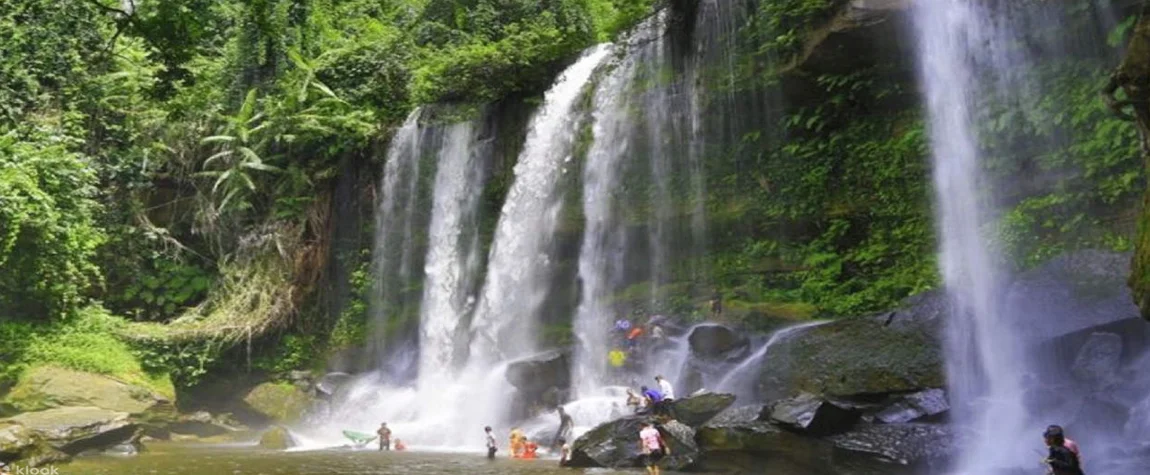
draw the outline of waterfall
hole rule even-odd
[[[420,346],[420,385],[439,385],[450,378],[450,370],[455,360],[456,337],[459,324],[468,313],[474,298],[471,294],[479,268],[480,250],[477,216],[485,178],[485,153],[477,147],[478,143],[471,122],[451,125],[444,136],[439,155],[431,222],[428,236],[429,244],[425,267],[425,281],[421,309]]]
[[[1019,336],[1000,305],[1000,276],[994,249],[984,234],[989,218],[988,202],[992,201],[980,171],[980,147],[976,127],[977,97],[995,93],[994,87],[1010,83],[1008,70],[1015,74],[1025,66],[1024,58],[1013,58],[1006,48],[1011,41],[1008,16],[968,0],[934,0],[917,4],[914,11],[922,85],[926,99],[933,158],[941,272],[954,309],[947,328],[947,360],[949,384],[957,422],[977,432],[970,444],[964,444],[958,468],[962,473],[981,474],[1022,463],[1031,456],[1020,445],[1036,436],[1024,432],[1027,412],[1023,404],[1024,363]]]
[[[592,144],[584,164],[582,202],[585,219],[578,269],[583,288],[572,328],[580,342],[576,349],[574,368],[577,396],[590,397],[607,383],[609,340],[613,311],[607,300],[620,284],[625,272],[624,261],[626,254],[627,237],[618,212],[620,202],[618,189],[622,162],[629,149],[633,126],[629,116],[631,104],[626,87],[634,73],[637,60],[629,54],[601,80],[594,92]]]
[[[408,305],[412,303],[403,293],[411,280],[412,255],[416,254],[416,244],[412,234],[417,227],[415,222],[422,151],[422,133],[418,122],[422,109],[415,109],[408,117],[392,139],[387,152],[387,159],[380,188],[382,195],[377,211],[375,241],[373,249],[373,275],[375,281],[369,304],[373,320],[372,354],[376,367],[389,368],[387,372],[393,376],[405,372],[405,368],[397,368],[394,360],[400,353],[388,342],[401,340],[402,335],[388,335],[389,323],[409,310]]]
[[[746,374],[749,369],[757,369],[765,363],[770,355],[770,350],[777,344],[805,330],[825,324],[830,321],[815,321],[786,327],[772,333],[765,343],[755,352],[725,374],[714,386],[715,391],[734,394],[738,397],[747,400],[753,400],[753,381],[758,377],[758,373]]]
[[[525,145],[514,170],[515,178],[502,209],[490,255],[486,280],[473,323],[472,363],[498,361],[528,354],[536,349],[536,333],[540,310],[552,284],[550,254],[563,203],[563,191],[560,186],[561,178],[572,159],[574,139],[580,116],[572,109],[596,67],[612,49],[607,45],[599,45],[589,50],[573,65],[567,69],[545,96],[544,103],[531,120]]]

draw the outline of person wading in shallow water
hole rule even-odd
[[[496,440],[493,434],[492,428],[489,426],[485,426],[487,454],[488,459],[494,459],[497,451],[497,447]]]
[[[1077,455],[1065,446],[1065,440],[1064,435],[1060,427],[1054,426],[1050,426],[1043,434],[1045,443],[1048,447],[1049,451],[1048,456],[1043,462],[1049,467],[1048,473],[1054,475],[1084,475],[1081,469]]]
[[[670,450],[667,446],[660,432],[650,423],[644,422],[639,433],[640,443],[640,451],[642,455],[644,465],[649,475],[660,475],[659,461],[665,456],[670,455]]]
[[[387,422],[381,423],[380,429],[376,432],[379,437],[379,450],[382,451],[386,450],[391,451],[391,445],[390,440],[392,432],[387,426]]]

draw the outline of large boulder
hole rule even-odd
[[[287,429],[281,426],[275,426],[262,434],[258,445],[262,448],[270,450],[285,450],[296,446],[295,440]]]
[[[153,389],[128,383],[106,376],[49,366],[37,366],[26,371],[4,399],[6,403],[22,413],[62,407],[94,407],[116,412],[123,412],[144,420],[171,420],[176,414],[171,395],[162,394]]]
[[[1115,381],[1121,360],[1123,347],[1122,337],[1115,333],[1093,333],[1079,351],[1071,368],[1071,373],[1080,381],[1095,387],[1101,387]]]
[[[1007,298],[1012,323],[1025,330],[1025,335],[1034,342],[1046,341],[1128,319],[1140,318],[1140,313],[1131,296],[1126,280],[1130,272],[1130,255],[1100,250],[1082,250],[1064,254],[1022,274],[1009,287]]]
[[[253,412],[257,423],[285,423],[297,420],[306,411],[311,407],[313,400],[307,393],[290,383],[274,382],[265,382],[253,388],[243,397],[243,401],[248,409]]]
[[[641,467],[638,434],[643,424],[654,422],[653,418],[646,416],[631,416],[607,422],[593,429],[577,439],[572,446],[572,455],[569,465],[573,467],[597,467],[618,468]],[[661,466],[669,470],[679,470],[689,467],[698,460],[699,450],[695,440],[695,429],[674,420],[665,424],[655,426],[660,430],[672,453],[662,461]]]
[[[705,423],[732,405],[735,401],[735,396],[728,394],[704,393],[673,401],[671,405],[671,413],[675,420],[695,428]]]
[[[824,396],[839,397],[912,392],[945,386],[941,329],[947,307],[944,293],[934,292],[914,298],[902,309],[881,316],[850,318],[804,329],[772,346],[770,361],[763,363],[757,387],[758,398],[768,402],[795,396],[803,392]]]
[[[941,464],[958,448],[953,436],[945,425],[929,424],[877,424],[861,426],[849,432],[833,436],[827,439],[838,448],[868,454],[883,460],[903,465],[926,466],[936,466]]]
[[[944,390],[936,388],[901,396],[874,415],[875,421],[887,424],[898,424],[912,422],[940,415],[949,411],[950,405]]]
[[[690,352],[697,357],[708,359],[714,359],[743,352],[748,348],[748,339],[740,332],[723,325],[715,324],[702,324],[694,327],[688,337]]]
[[[551,388],[557,388],[562,389],[570,386],[570,363],[567,354],[557,351],[553,351],[516,361],[510,364],[506,371],[506,379],[519,390],[526,393],[539,394]]]
[[[861,412],[855,408],[836,403],[808,393],[804,393],[794,398],[778,401],[762,414],[773,422],[787,428],[798,432],[816,436],[829,435],[845,432],[861,419]]]
[[[134,445],[139,438],[140,430],[138,425],[133,422],[129,414],[95,407],[63,407],[41,411],[24,413],[7,419],[0,420],[0,460],[22,460],[30,466],[64,460],[71,456],[90,451],[97,451],[126,443]]]

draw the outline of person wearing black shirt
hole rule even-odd
[[[1072,451],[1065,446],[1065,438],[1060,428],[1050,427],[1044,433],[1044,440],[1049,450],[1048,457],[1044,461],[1049,467],[1049,473],[1053,475],[1084,475],[1079,463],[1078,458]]]

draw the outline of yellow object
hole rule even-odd
[[[618,349],[613,349],[615,350],[610,351],[608,355],[609,362],[611,366],[618,368],[623,366],[626,360],[626,354],[622,351]]]
[[[512,457],[518,458],[522,457],[526,440],[524,433],[519,429],[512,429],[510,436],[510,448]]]

